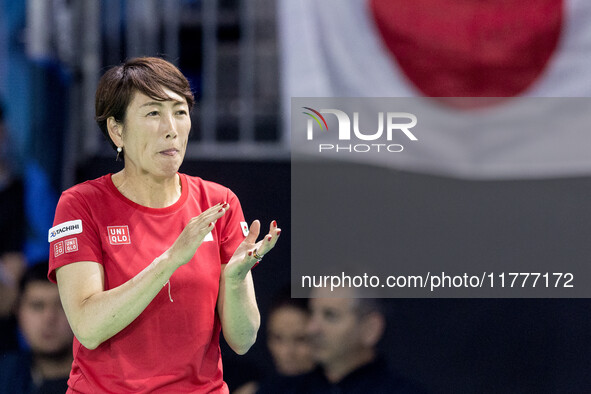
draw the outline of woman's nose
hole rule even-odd
[[[168,139],[172,139],[176,138],[178,134],[174,118],[172,115],[170,115],[165,117],[164,124],[163,126],[166,132],[165,138]]]

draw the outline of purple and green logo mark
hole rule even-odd
[[[328,128],[327,123],[324,117],[317,111],[309,107],[301,107],[312,112],[318,116],[316,116],[308,112],[303,112],[303,114],[305,114],[309,116],[315,120],[318,123],[322,130],[325,128],[328,132]],[[324,124],[324,128],[320,120],[321,119]]]

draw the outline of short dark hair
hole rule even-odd
[[[165,100],[169,98],[162,88],[168,89],[184,97],[191,111],[194,104],[194,97],[188,81],[178,68],[166,60],[155,57],[140,57],[131,59],[117,66],[111,68],[103,75],[99,81],[95,97],[95,118],[101,131],[107,140],[116,151],[117,147],[109,136],[107,126],[107,119],[113,116],[117,122],[122,123],[125,119],[126,111],[136,90],[156,100]]]
[[[291,298],[291,286],[284,286],[274,295],[271,303],[268,310],[268,314],[269,316],[278,310],[284,308],[292,308],[300,311],[307,315],[309,314],[308,303],[309,300],[306,298]]]
[[[20,280],[18,289],[19,293],[19,300],[21,299],[27,287],[31,282],[35,282],[37,281],[46,283],[51,284],[47,276],[48,274],[48,262],[44,261],[27,267]]]

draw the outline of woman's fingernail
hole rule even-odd
[[[253,255],[253,252],[251,251],[249,251],[248,254],[249,257]]]
[[[277,223],[274,219],[272,223],[273,227],[277,227]]]
[[[281,233],[281,230],[277,230],[276,234],[277,234],[278,237]]]

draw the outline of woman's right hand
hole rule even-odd
[[[165,253],[166,257],[174,261],[177,266],[183,265],[190,261],[203,241],[206,235],[212,231],[217,220],[223,216],[229,208],[229,204],[225,202],[217,204],[203,212],[198,216],[191,219],[181,233],[174,243]]]

